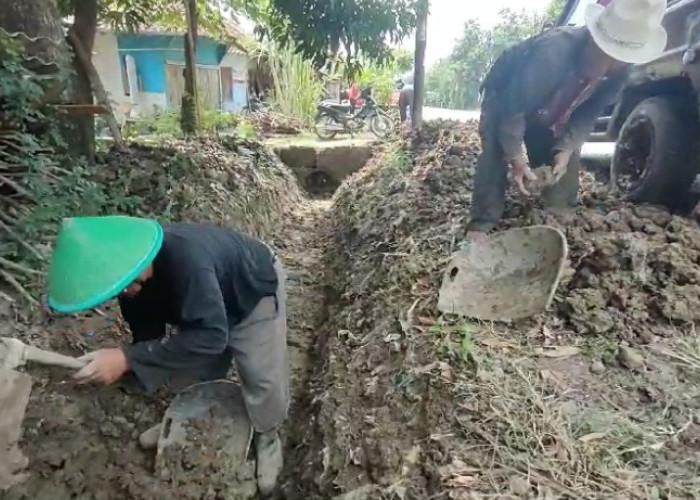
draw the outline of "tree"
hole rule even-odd
[[[524,12],[518,12],[507,9],[500,12],[501,20],[497,25],[488,31],[472,19],[465,24],[462,34],[449,57],[433,66],[427,74],[427,91],[431,93],[431,100],[443,103],[443,106],[456,109],[472,109],[478,106],[480,84],[493,63],[506,49],[523,40],[540,32],[544,21],[541,15]]]
[[[392,57],[396,71],[400,73],[404,73],[411,70],[413,67],[414,61],[414,57],[413,53],[409,50],[405,49],[396,49],[392,51]]]
[[[386,63],[380,64],[362,61],[362,70],[354,78],[361,87],[372,86],[375,99],[381,104],[387,104],[396,88],[396,79],[403,73],[410,70],[413,66],[413,52],[403,49],[395,49],[392,53],[392,59]]]
[[[560,17],[563,12],[567,2],[567,0],[552,0],[550,4],[545,12],[545,16],[547,20],[556,20]]]
[[[327,66],[339,54],[343,55],[345,72],[349,75],[354,75],[362,68],[361,60],[382,64],[391,59],[390,44],[396,45],[416,28],[416,6],[419,0],[300,0],[296,1],[282,0],[271,0],[264,13],[266,26],[261,26],[260,32],[283,44],[293,40],[303,55],[314,62],[317,67]]]

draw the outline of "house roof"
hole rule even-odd
[[[201,24],[198,25],[198,36],[209,38],[227,46],[230,52],[246,54],[250,53],[250,47],[256,43],[253,37],[244,32],[234,20],[223,18],[221,24],[221,32],[214,32]],[[140,27],[135,33],[142,35],[184,35],[186,31],[183,27],[174,24],[156,23]],[[100,26],[99,30],[103,32],[120,33],[124,33],[107,26]],[[185,22],[183,13],[182,21]]]

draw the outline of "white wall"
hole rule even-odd
[[[231,67],[232,69],[234,78],[239,78],[247,81],[248,75],[248,65],[249,57],[245,54],[236,52],[232,48],[223,58],[220,64],[223,67]]]
[[[121,61],[118,50],[117,38],[114,33],[97,30],[93,52],[93,63],[109,96],[118,122],[122,123],[127,116],[146,115],[152,113],[154,106],[161,108],[167,108],[167,100],[165,94],[145,92],[139,92],[133,101],[131,97],[125,94],[125,87],[122,75]]]
[[[239,52],[232,48],[224,57],[219,65],[222,67],[231,67],[233,75],[233,101],[224,101],[221,106],[225,111],[236,112],[240,111],[247,105],[248,69],[249,59],[248,55]]]

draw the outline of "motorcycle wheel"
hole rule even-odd
[[[337,126],[336,122],[329,115],[323,114],[319,114],[316,118],[314,122],[314,130],[316,134],[320,139],[324,140],[328,140],[333,139],[337,135],[338,131],[336,130],[329,129],[329,126]]]
[[[369,121],[369,127],[371,132],[376,136],[381,139],[385,138],[390,134],[393,129],[394,125],[393,121],[388,115],[377,113],[372,116]]]

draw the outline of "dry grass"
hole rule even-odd
[[[328,337],[317,389],[318,422],[310,439],[323,443],[323,474],[317,484],[322,493],[352,490],[368,483],[378,485],[383,498],[488,499],[528,498],[547,499],[647,499],[698,498],[700,489],[697,461],[700,440],[693,439],[700,387],[698,342],[690,331],[675,344],[659,340],[658,345],[670,346],[658,354],[648,353],[645,371],[632,372],[605,358],[606,373],[596,375],[588,369],[600,353],[616,350],[619,339],[612,334],[594,336],[579,346],[581,353],[566,359],[541,358],[536,347],[577,343],[570,329],[587,321],[569,308],[570,298],[582,288],[577,268],[571,270],[558,295],[556,310],[543,318],[515,325],[483,325],[437,315],[435,305],[443,267],[460,240],[468,212],[473,164],[479,149],[473,130],[452,125],[427,131],[415,160],[403,148],[391,147],[381,159],[354,175],[340,190],[335,199],[336,249],[331,261],[329,280],[343,292],[331,326],[336,335]],[[625,340],[634,329],[672,334],[666,318],[648,314],[635,323],[635,309],[603,309],[607,315],[627,314],[619,336]],[[663,275],[675,273],[660,263],[661,246],[652,248],[644,300],[656,300],[654,286],[675,286]],[[572,259],[577,267],[603,251],[589,244],[589,233],[574,234]],[[615,284],[637,279],[636,269],[613,264],[597,272]],[[533,220],[531,207],[510,206],[506,225],[528,224]],[[601,240],[617,242],[618,234],[601,232]],[[615,295],[601,278],[591,284]],[[595,225],[584,221],[588,231],[596,232]]]

